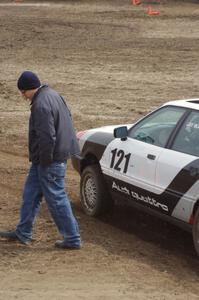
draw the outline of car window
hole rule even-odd
[[[168,107],[164,107],[153,113],[142,120],[130,130],[128,136],[135,139],[151,144],[158,146],[163,147],[165,146],[171,133],[182,116],[184,114],[185,110],[184,108],[181,108],[169,106]]]
[[[176,137],[172,146],[172,149],[177,151],[189,154],[196,156],[199,156],[199,114],[197,111],[193,111],[187,118],[184,122],[181,128]]]

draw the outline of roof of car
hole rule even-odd
[[[167,105],[171,105],[183,107],[190,108],[194,109],[199,110],[199,98],[193,98],[195,99],[190,99],[178,100],[166,102],[163,106]]]

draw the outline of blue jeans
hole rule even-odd
[[[29,171],[25,185],[23,195],[23,200],[20,213],[20,220],[16,228],[16,233],[18,237],[22,242],[27,243],[32,240],[32,228],[37,215],[38,215],[43,195],[45,199],[52,217],[60,233],[63,237],[67,245],[72,247],[79,246],[81,242],[78,225],[72,211],[70,203],[64,188],[64,179],[66,171],[66,163],[54,162],[46,168],[39,165],[32,164]]]

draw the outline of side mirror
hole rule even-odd
[[[123,141],[127,140],[128,132],[127,126],[120,126],[122,127],[115,128],[114,131],[114,137],[117,138],[121,138],[122,142]]]

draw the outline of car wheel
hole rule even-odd
[[[199,256],[199,208],[198,208],[195,214],[194,219],[193,227],[192,232],[193,236],[193,240],[195,248],[196,251]]]
[[[85,213],[90,216],[98,216],[106,212],[110,211],[113,205],[113,202],[110,195],[109,194],[100,168],[99,165],[91,165],[86,167],[83,171],[81,175],[80,187],[81,199],[81,204]]]

